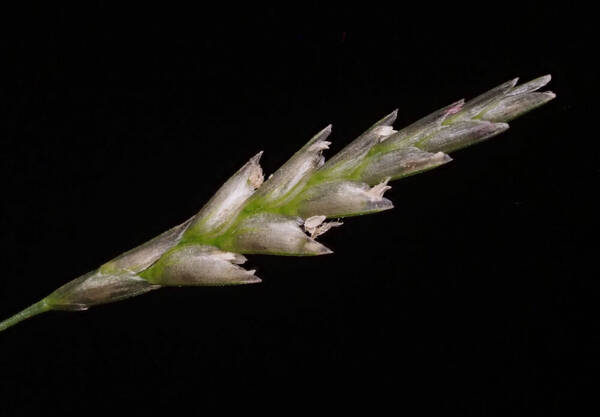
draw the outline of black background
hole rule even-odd
[[[260,285],[223,288],[170,288],[82,313],[48,313],[0,333],[0,415],[159,411],[190,406],[198,414],[213,405],[263,409],[285,398],[282,414],[324,400],[337,408],[392,406],[395,413],[434,416],[571,415],[573,408],[597,392],[598,338],[597,195],[600,156],[591,88],[598,80],[596,68],[591,64],[593,24],[566,8],[493,5],[463,9],[424,5],[422,9],[304,10],[299,14],[318,18],[312,27],[297,30],[283,20],[299,13],[267,9],[247,13],[236,8],[221,13],[169,8],[123,10],[92,2],[83,9],[29,7],[3,17],[18,24],[4,42],[1,102],[0,209],[2,272],[0,279],[0,315],[3,319],[48,294],[58,286],[184,220],[197,211],[225,179],[257,151],[264,150],[263,167],[268,175],[317,131],[333,122],[331,155],[382,116],[399,107],[397,128],[462,97],[470,98],[517,75],[524,81],[550,72],[554,76],[549,88],[559,95],[553,102],[511,123],[511,130],[488,142],[453,154],[454,161],[433,171],[397,182],[388,194],[397,208],[384,213],[351,219],[321,238],[336,254],[317,258],[250,256],[250,264],[265,281]],[[331,21],[336,14],[358,22],[340,30]],[[364,22],[377,24],[377,31],[364,30]],[[219,30],[207,31],[205,25],[217,21]]]

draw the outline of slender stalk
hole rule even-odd
[[[5,330],[10,327],[22,321],[32,317],[39,314],[43,313],[51,309],[47,302],[43,299],[25,309],[0,323],[0,332]]]

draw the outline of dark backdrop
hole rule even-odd
[[[390,405],[404,415],[446,416],[566,415],[598,388],[588,378],[598,373],[597,242],[598,141],[589,90],[598,77],[589,61],[593,25],[565,8],[521,8],[441,9],[340,11],[342,16],[379,25],[378,31],[338,30],[320,8],[305,13],[319,19],[312,29],[263,30],[268,23],[280,23],[292,14],[270,9],[217,14],[169,8],[122,10],[97,3],[82,9],[29,8],[3,17],[17,26],[4,41],[1,111],[3,133],[0,138],[1,236],[0,316],[4,318],[50,293],[58,286],[184,220],[197,211],[223,181],[256,152],[264,149],[263,168],[270,174],[318,130],[333,122],[331,155],[376,120],[399,106],[398,128],[461,97],[471,97],[517,75],[526,80],[551,72],[558,99],[512,123],[509,131],[488,142],[453,154],[454,161],[446,166],[393,184],[389,195],[397,208],[381,214],[350,219],[321,238],[336,254],[317,258],[248,257],[265,282],[247,287],[166,289],[81,313],[47,313],[0,334],[0,415],[150,411],[190,405],[198,415],[218,399],[220,406],[246,402],[246,393],[263,408],[285,397],[284,413],[322,398],[339,407]],[[220,29],[208,32],[203,25],[218,20]]]

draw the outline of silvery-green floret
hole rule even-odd
[[[389,177],[393,180],[412,175],[428,170],[449,162],[453,159],[443,152],[431,153],[412,146],[407,148],[399,149],[373,156],[359,173],[358,178],[368,184],[375,184],[383,178]]]
[[[536,91],[548,84],[551,80],[551,75],[548,74],[537,78],[522,84],[515,86],[506,93],[506,96],[510,96],[528,93],[531,92]]]
[[[502,99],[494,106],[488,110],[484,110],[481,115],[481,119],[494,122],[497,121],[510,121],[542,105],[556,97],[553,92],[532,92],[518,95],[510,95]]]
[[[377,153],[388,150],[407,148],[417,142],[424,137],[441,128],[442,123],[450,116],[458,112],[464,104],[464,100],[459,100],[426,116],[406,127],[401,129],[389,137],[384,140],[381,144],[374,147],[374,151]]]
[[[247,259],[240,254],[223,251],[213,246],[189,244],[179,247],[166,253],[153,268],[151,273],[146,276],[147,280],[153,283],[162,285],[175,286],[193,285],[198,286],[206,285],[215,286],[244,284],[261,282],[259,278],[254,275],[255,270],[246,270],[238,265],[245,263]]]
[[[260,152],[253,157],[224,184],[194,218],[192,223],[186,233],[190,235],[205,236],[212,235],[224,226],[236,218],[248,198],[254,194],[255,190],[261,186],[264,176],[261,168],[259,162],[263,152]]]
[[[485,108],[492,105],[511,91],[518,81],[518,78],[514,78],[466,102],[460,111],[445,120],[443,124],[449,124],[459,120],[470,120],[477,117]]]
[[[304,221],[299,217],[268,213],[261,213],[245,218],[235,228],[230,239],[225,245],[229,250],[247,254],[263,254],[286,255],[303,256],[320,255],[332,253],[332,251],[312,238],[308,236],[302,228]]]
[[[311,187],[300,194],[295,203],[294,213],[305,218],[313,216],[322,215],[332,218],[353,216],[377,212],[393,208],[393,203],[388,199],[383,197],[383,193],[391,187],[387,186],[377,186],[371,187],[367,184],[362,182],[339,180],[328,181]]]
[[[99,269],[102,273],[107,274],[122,271],[126,271],[138,273],[146,269],[153,264],[167,251],[176,245],[180,240],[194,219],[194,216],[185,222],[167,231],[145,243],[133,249],[122,254],[110,261],[102,265]]]
[[[142,294],[160,287],[160,286],[149,282],[132,272],[124,270],[114,273],[106,274],[98,270],[86,274],[64,285],[45,298],[45,302],[53,309],[58,310],[85,310],[92,306],[120,300]]]
[[[276,203],[281,206],[285,197],[290,197],[289,193],[303,183],[307,181],[312,173],[319,167],[323,165],[324,159],[322,152],[329,147],[330,143],[325,140],[330,135],[332,127],[329,125],[318,133],[299,151],[291,157],[288,161],[266,180],[262,186],[257,191],[253,199],[263,206]]]
[[[415,144],[420,149],[431,152],[451,152],[456,150],[476,143],[492,137],[508,129],[509,125],[506,123],[494,123],[486,121],[470,120],[471,121],[461,120],[443,128],[434,133]]]
[[[343,178],[351,174],[362,161],[372,147],[386,138],[396,133],[392,126],[397,116],[397,109],[380,120],[330,159],[319,169],[319,173],[322,178]]]

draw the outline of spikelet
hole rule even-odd
[[[64,285],[45,298],[12,317],[0,323],[0,331],[37,314],[50,310],[84,310],[92,306],[132,297],[165,286],[234,285],[261,282],[253,270],[246,270],[241,265],[247,260],[242,254],[261,254],[307,256],[328,254],[333,252],[317,241],[317,237],[343,223],[326,219],[369,214],[393,208],[393,203],[382,195],[391,188],[387,182],[435,168],[452,160],[447,153],[488,139],[508,129],[507,122],[553,99],[554,92],[537,92],[551,80],[549,74],[521,85],[513,79],[469,101],[459,100],[400,130],[393,129],[397,110],[384,117],[326,162],[323,153],[331,143],[326,140],[332,132],[331,124],[319,132],[265,182],[259,162],[262,151],[252,158],[228,180],[195,216],[144,244],[104,264],[97,269]]]

